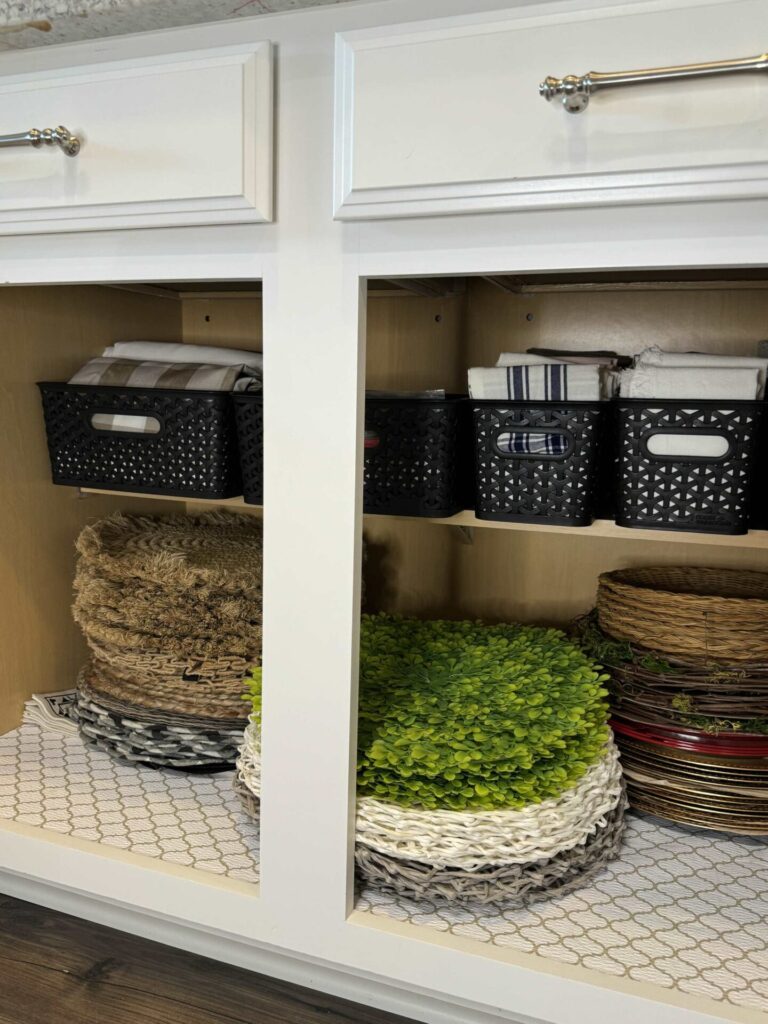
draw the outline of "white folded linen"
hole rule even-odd
[[[118,342],[108,347],[103,353],[104,357],[126,359],[145,362],[154,361],[173,363],[193,363],[213,365],[244,365],[249,372],[263,369],[263,355],[252,351],[182,343],[164,343],[140,341],[132,342]]]
[[[598,401],[601,396],[600,372],[597,366],[570,365],[553,362],[535,365],[525,364],[502,367],[485,367],[473,368],[468,371],[469,395],[475,399],[525,401],[568,400],[575,401]]]
[[[759,373],[759,391],[756,397],[763,397],[768,373],[768,359],[751,356],[734,356],[718,354],[673,352],[666,351],[654,346],[647,348],[636,356],[636,366],[676,367],[693,367],[717,369],[753,369]]]
[[[626,398],[685,400],[755,400],[758,396],[759,387],[758,370],[754,368],[715,368],[703,366],[658,366],[642,364],[633,369],[624,371],[620,374],[620,396]]]
[[[502,352],[499,356],[495,367],[537,365],[545,365],[558,364],[564,361],[562,359],[537,355],[533,353]]]

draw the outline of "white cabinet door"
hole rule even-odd
[[[539,95],[539,84],[548,76],[583,75],[591,71],[622,71],[750,57],[768,47],[768,2],[764,0],[652,0],[601,7],[593,0],[590,8],[582,4],[524,5],[508,11],[346,33],[337,38],[335,214],[342,219],[422,215],[606,204],[768,196],[768,70],[596,91],[584,112],[575,114]]]
[[[0,234],[262,221],[272,218],[272,57],[270,43],[81,66],[47,73],[3,76],[0,60],[0,135],[64,126],[82,142],[78,155],[68,157],[58,146],[0,148]]]

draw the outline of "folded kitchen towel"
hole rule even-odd
[[[703,366],[659,366],[640,364],[635,369],[623,371],[620,375],[620,397],[629,398],[673,400],[755,400],[759,390],[758,370],[754,368],[714,368]]]
[[[673,367],[694,367],[716,369],[748,369],[757,371],[759,375],[759,389],[757,397],[763,397],[768,369],[768,359],[749,356],[736,356],[690,352],[669,352],[656,347],[649,347],[636,356],[636,366]]]
[[[90,360],[70,378],[69,384],[85,386],[112,386],[149,389],[177,389],[189,391],[216,391],[223,392],[261,390],[261,378],[249,376],[244,365],[217,365],[186,363],[171,363],[109,358],[101,356]],[[104,413],[97,413],[91,419],[92,428],[102,431],[156,434],[160,429],[158,420],[151,416]]]
[[[214,365],[243,365],[254,371],[263,369],[263,357],[261,353],[245,350],[179,343],[166,343],[139,341],[131,342],[118,342],[108,347],[103,353],[103,357],[126,359],[141,361],[156,361],[172,363],[194,363]]]
[[[68,383],[80,385],[120,386],[142,388],[171,388],[187,390],[232,391],[244,379],[247,384],[236,389],[246,391],[251,380],[247,375],[245,365],[215,365],[184,362],[174,363],[155,361],[141,361],[101,356],[90,360],[74,374]]]
[[[533,353],[526,352],[522,353],[514,352],[502,352],[499,356],[496,365],[497,367],[512,366],[560,364],[562,359],[549,356],[544,356]]]
[[[573,401],[597,401],[602,397],[599,366],[568,365],[561,363],[542,364],[470,369],[468,374],[469,394],[473,399],[526,401],[568,400]]]

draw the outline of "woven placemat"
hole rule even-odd
[[[251,593],[246,594],[206,592],[203,596],[195,590],[167,588],[151,582],[136,580],[128,587],[103,578],[86,559],[80,558],[76,570],[74,587],[76,616],[85,619],[91,618],[108,625],[160,637],[177,636],[222,640],[226,643],[232,638],[252,638],[254,631],[262,623],[262,600],[260,580]]]
[[[117,583],[133,583],[138,580],[149,581],[166,589],[195,590],[199,596],[209,592],[219,595],[225,593],[248,594],[261,585],[262,571],[262,526],[257,518],[225,511],[212,511],[199,516],[153,517],[117,514],[86,527],[78,538],[77,549],[81,557],[89,562],[99,576]]]
[[[84,741],[124,761],[171,768],[232,767],[242,735],[238,729],[215,730],[209,726],[193,727],[188,720],[177,726],[142,720],[140,710],[131,717],[118,714],[101,706],[96,696],[84,685],[78,686],[77,707],[79,731]]]
[[[623,795],[620,802],[611,812],[599,821],[584,842],[551,858],[525,864],[491,865],[471,871],[459,868],[436,867],[427,863],[397,858],[380,852],[358,842],[355,849],[355,861],[359,878],[380,888],[411,899],[437,899],[485,904],[524,905],[572,891],[585,885],[619,854],[625,827],[624,818],[626,799]]]
[[[240,719],[248,706],[242,698],[246,688],[244,678],[249,667],[245,662],[238,661],[231,664],[225,674],[219,662],[212,673],[210,665],[189,660],[181,661],[172,656],[146,655],[140,652],[112,652],[106,661],[100,649],[92,648],[92,656],[87,681],[95,691],[136,707],[221,720]]]

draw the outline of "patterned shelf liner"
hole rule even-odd
[[[412,901],[366,887],[358,893],[357,909],[487,943],[749,1009],[768,1011],[768,840],[731,837],[664,824],[650,817],[631,815],[623,855],[586,888],[524,909],[508,910],[490,905],[457,907],[434,901]],[[100,752],[86,749],[77,736],[44,730],[33,721],[0,738],[0,817],[248,882],[258,882],[258,831],[244,813],[232,788],[232,773],[191,775],[119,765]]]

